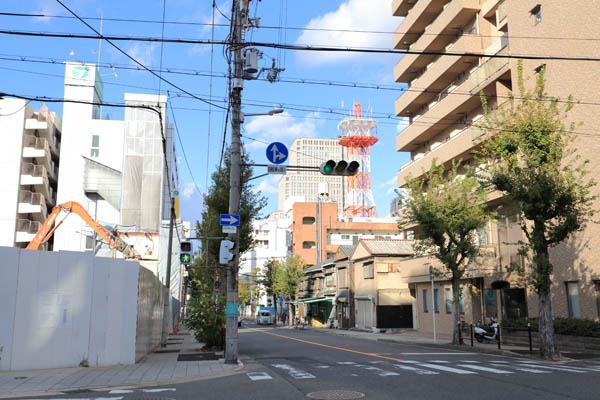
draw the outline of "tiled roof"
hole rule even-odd
[[[362,239],[361,241],[364,245],[371,255],[394,255],[407,256],[414,255],[414,251],[413,247],[414,241],[393,239]]]
[[[350,257],[354,251],[356,245],[341,245],[340,248],[344,255]]]

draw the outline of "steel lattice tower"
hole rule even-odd
[[[358,161],[360,164],[359,172],[354,176],[346,177],[346,197],[344,203],[343,215],[347,217],[357,216],[368,217],[372,217],[377,216],[376,209],[371,187],[370,146],[374,145],[378,140],[375,136],[371,135],[371,131],[376,128],[377,124],[375,120],[363,117],[360,103],[354,103],[353,108],[352,117],[342,120],[338,125],[338,130],[340,134],[339,144],[343,146],[347,149],[347,159],[350,161]]]

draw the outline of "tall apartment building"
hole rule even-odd
[[[600,29],[600,9],[583,0],[577,0],[567,3],[556,0],[393,0],[393,15],[404,17],[393,38],[394,47],[417,52],[404,56],[393,69],[396,82],[408,84],[409,88],[395,102],[396,115],[410,118],[410,125],[396,137],[397,152],[410,152],[411,160],[398,172],[398,186],[403,187],[407,176],[417,177],[430,167],[433,158],[446,165],[457,159],[470,161],[481,132],[473,125],[483,114],[480,97],[482,91],[491,105],[501,105],[506,102],[511,91],[517,92],[517,59],[482,57],[473,54],[487,54],[577,57],[600,57],[600,47],[583,39]],[[600,142],[593,131],[600,123],[599,106],[589,103],[600,94],[600,66],[591,61],[523,60],[526,87],[532,88],[536,80],[531,78],[545,66],[547,94],[565,99],[573,94],[575,105],[566,124],[583,121],[583,125],[576,128],[575,148],[578,155],[590,161],[589,169],[596,172],[600,167]],[[591,223],[584,231],[551,250],[551,260],[554,265],[552,293],[555,315],[597,319],[600,315],[600,268],[596,261],[595,251],[600,245],[600,226]],[[491,270],[480,273],[482,289],[486,289],[486,298],[477,300],[489,317],[488,305],[508,305],[513,295],[519,298],[519,307],[497,312],[505,316],[537,316],[537,297],[532,290],[518,285],[503,267],[512,262],[525,262],[516,252],[516,246],[508,244],[522,238],[517,210],[501,193],[494,192],[489,195],[489,206],[503,204],[499,218],[504,224],[491,224],[480,237],[496,259]],[[422,54],[418,51],[458,53],[462,56]],[[417,295],[428,288],[423,281],[415,287]],[[492,293],[492,289],[500,289],[497,299]],[[507,287],[521,292],[508,292]]]
[[[36,113],[25,99],[0,99],[0,132],[2,136],[2,146],[0,146],[0,214],[0,246],[26,247],[47,217],[56,201],[59,154],[61,147],[61,120],[54,112],[48,112],[47,106],[43,105]],[[47,249],[52,247],[52,239],[42,247]]]
[[[343,177],[324,176],[317,171],[288,171],[279,182],[279,202],[278,200],[279,210],[284,210],[286,200],[291,197],[303,197],[306,202],[318,201],[318,186],[320,182],[328,182],[329,198],[338,204],[338,210],[343,210]],[[339,160],[343,158],[343,147],[338,143],[338,139],[320,138],[298,138],[293,141],[289,149],[289,165],[318,166],[323,162],[329,159]]]

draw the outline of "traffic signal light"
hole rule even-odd
[[[222,240],[220,243],[220,249],[219,258],[220,264],[226,265],[227,264],[232,260],[233,260],[234,255],[233,250],[235,246],[235,242],[228,240]]]
[[[328,160],[320,165],[320,173],[324,175],[348,176],[352,176],[356,175],[360,166],[359,161],[352,161],[348,162],[344,160],[336,161],[332,160]]]
[[[190,264],[192,259],[192,255],[191,254],[192,250],[192,246],[191,242],[181,242],[180,245],[180,262],[183,264]]]

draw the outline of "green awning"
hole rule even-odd
[[[329,297],[330,298],[325,298],[311,299],[304,302],[307,303],[312,303],[325,301],[330,302],[334,301],[333,300],[333,298]]]

